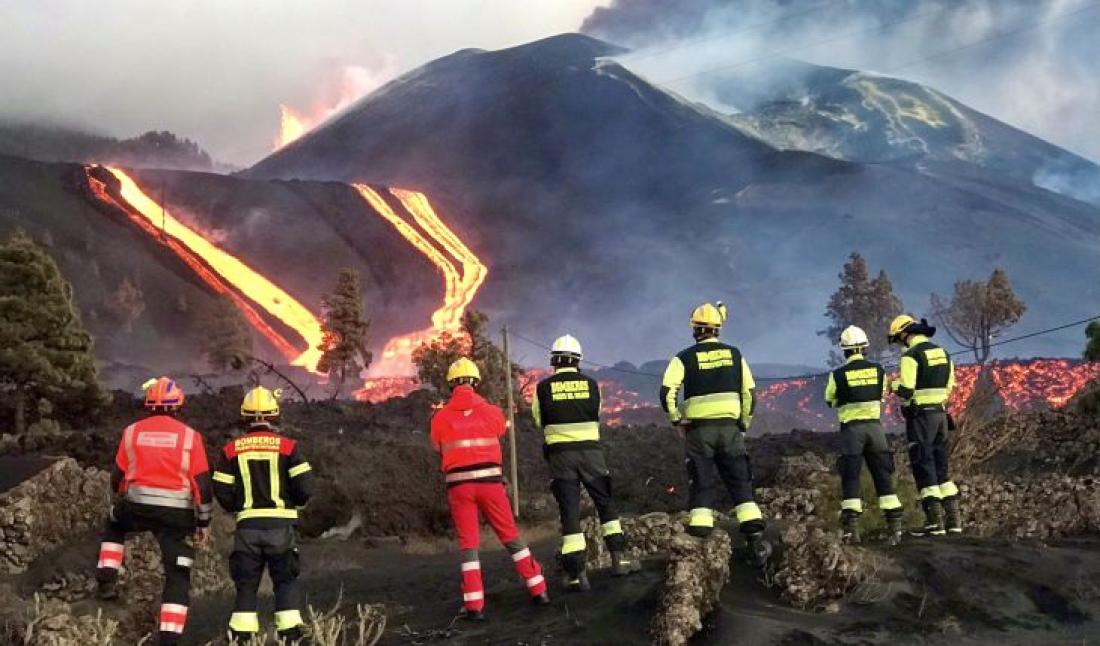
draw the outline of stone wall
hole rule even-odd
[[[729,579],[732,543],[728,534],[722,530],[716,530],[704,541],[683,533],[674,534],[669,543],[669,558],[666,581],[657,612],[650,625],[650,633],[654,644],[676,646],[687,644],[690,638],[702,628],[702,620],[717,607],[721,591]]]

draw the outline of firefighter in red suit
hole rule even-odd
[[[446,379],[453,389],[451,399],[433,418],[431,424],[431,442],[441,455],[449,502],[457,533],[462,557],[463,617],[472,620],[483,620],[484,594],[479,556],[480,520],[484,516],[508,552],[534,604],[548,605],[547,585],[540,566],[525,543],[520,538],[504,486],[500,440],[506,429],[504,417],[500,408],[489,403],[473,390],[480,379],[480,371],[470,359],[460,358],[449,367]]]
[[[121,497],[111,508],[108,525],[100,549],[97,573],[100,596],[108,599],[117,597],[118,574],[123,562],[125,537],[131,533],[152,532],[161,550],[165,581],[159,615],[159,644],[176,644],[184,631],[188,613],[191,569],[195,558],[194,548],[186,540],[193,535],[196,542],[206,542],[212,507],[212,482],[202,435],[175,418],[184,401],[184,394],[172,379],[161,377],[147,383],[145,405],[152,415],[129,426],[123,432],[111,478],[112,489]]]

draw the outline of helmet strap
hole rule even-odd
[[[693,326],[693,336],[696,341],[700,341],[711,338],[718,338],[720,329],[708,326]]]
[[[578,366],[580,362],[579,358],[572,355],[557,353],[559,354],[552,354],[550,360],[551,366],[555,368],[574,368]]]

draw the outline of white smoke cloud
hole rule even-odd
[[[196,140],[220,160],[248,166],[269,152],[279,125],[281,103],[306,111],[332,93],[332,84],[342,82],[345,68],[356,68],[364,90],[437,57],[468,47],[499,48],[574,29],[599,2],[595,0],[426,0],[403,2],[384,0],[315,0],[311,2],[270,2],[259,0],[176,2],[149,2],[145,0],[45,0],[29,2],[0,2],[0,89],[0,118],[67,124],[107,135],[126,137],[151,129],[167,129]]]

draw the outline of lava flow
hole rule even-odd
[[[418,192],[395,189],[390,191],[411,217],[412,221],[398,214],[377,190],[364,184],[353,184],[355,188],[371,207],[421,253],[433,263],[444,277],[444,301],[431,315],[432,327],[393,338],[385,345],[380,360],[370,369],[373,374],[390,375],[407,373],[411,366],[410,361],[412,353],[419,345],[430,341],[445,332],[456,334],[460,332],[463,314],[486,278],[487,270],[477,257],[439,218],[424,195]],[[453,260],[443,252],[451,254]]]
[[[322,336],[320,323],[314,314],[280,288],[235,257],[214,245],[201,235],[183,224],[144,193],[126,173],[116,168],[106,168],[120,183],[120,195],[131,208],[123,209],[134,218],[139,215],[145,220],[143,231],[177,244],[172,247],[178,254],[181,247],[187,250],[187,256],[201,258],[201,263],[187,262],[195,270],[198,263],[204,271],[208,266],[223,281],[227,283],[268,313],[299,334],[306,343],[305,351],[297,351],[270,326],[232,290],[223,287],[215,291],[228,294],[252,325],[268,338],[293,364],[314,370],[319,359]]]

